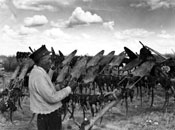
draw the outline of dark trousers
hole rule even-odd
[[[38,130],[62,130],[62,126],[61,113],[57,110],[49,114],[38,114],[37,119],[37,124]]]

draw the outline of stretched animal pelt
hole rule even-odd
[[[100,111],[103,111],[101,116],[110,108],[115,104],[116,99],[123,100],[127,103],[127,98],[133,99],[134,95],[134,89],[138,87],[141,83],[144,88],[147,82],[147,87],[149,82],[155,80],[148,80],[152,78],[164,77],[168,78],[175,77],[175,75],[173,72],[173,66],[175,62],[165,59],[161,62],[157,62],[156,56],[151,53],[153,52],[160,56],[160,53],[157,53],[152,49],[142,44],[143,46],[140,50],[140,54],[136,54],[127,47],[124,47],[120,54],[115,54],[115,51],[112,51],[106,55],[104,55],[104,50],[99,51],[96,55],[92,56],[76,56],[77,50],[73,51],[65,57],[60,50],[58,55],[53,48],[51,48],[52,52],[51,58],[53,66],[56,68],[53,74],[52,80],[55,85],[60,84],[61,87],[55,89],[59,90],[67,86],[71,80],[76,80],[77,84],[77,88],[67,97],[62,101],[62,104],[64,117],[68,114],[70,114],[70,117],[74,119],[74,113],[76,108],[76,104],[79,104],[83,111],[83,117],[85,118],[89,110],[94,118]],[[21,102],[23,98],[26,94],[28,87],[27,78],[34,63],[26,56],[30,53],[18,52],[16,57],[19,64],[16,69],[12,75],[9,83],[7,87],[0,94],[1,98],[0,103],[0,112],[9,112],[12,118],[12,113],[21,107]],[[108,103],[110,103],[110,107],[107,107]],[[165,80],[170,81],[169,84],[171,84],[171,80]],[[146,83],[143,85],[143,81]]]
[[[17,52],[17,56],[16,57],[18,64],[13,74],[12,75],[8,84],[0,94],[1,95],[0,104],[0,110],[2,113],[7,112],[9,112],[11,121],[12,121],[12,116],[13,112],[17,110],[17,108],[21,108],[22,110],[21,103],[21,102],[24,96],[28,95],[27,91],[25,90],[28,90],[27,85],[25,82],[27,82],[26,79],[27,74],[30,69],[31,71],[31,69],[33,65],[33,61],[26,56],[29,56],[29,53],[21,52]]]

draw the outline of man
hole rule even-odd
[[[37,117],[37,124],[38,130],[61,130],[62,126],[61,118],[61,114],[57,111],[62,105],[61,100],[68,96],[71,92],[71,90],[74,90],[76,86],[76,82],[74,81],[70,81],[69,86],[68,86],[61,90],[57,91],[56,91],[55,87],[52,83],[50,78],[47,72],[48,72],[51,66],[51,61],[50,52],[46,49],[45,45],[42,45],[41,47],[30,55],[30,57],[34,62],[35,64],[29,75],[29,81],[30,101],[30,108],[32,112],[38,114]]]

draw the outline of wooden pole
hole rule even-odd
[[[161,57],[165,60],[169,59],[167,58],[155,50],[145,45],[140,41],[139,41],[141,45],[142,43],[142,47],[143,46],[155,53]]]
[[[29,47],[30,51],[33,53],[34,52],[30,46]]]
[[[115,100],[106,105],[97,115],[97,116],[90,120],[90,124],[84,127],[86,128],[83,130],[90,130],[98,119],[99,119],[111,108],[119,103],[120,103],[121,99],[122,99],[121,96],[117,96],[119,97]]]
[[[96,117],[95,117],[90,120],[90,124],[84,127],[86,128],[83,130],[90,130],[98,119],[99,119],[111,108],[121,102],[122,98],[121,93],[120,91],[118,94],[117,92],[116,100],[113,101],[108,104],[98,113]],[[132,84],[127,86],[128,89],[134,89],[132,88],[136,85],[135,84],[139,82],[143,77],[140,77],[137,81]],[[115,92],[117,90],[115,89],[111,94]]]

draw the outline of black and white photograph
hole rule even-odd
[[[0,0],[0,130],[175,130],[175,123],[175,0]]]

